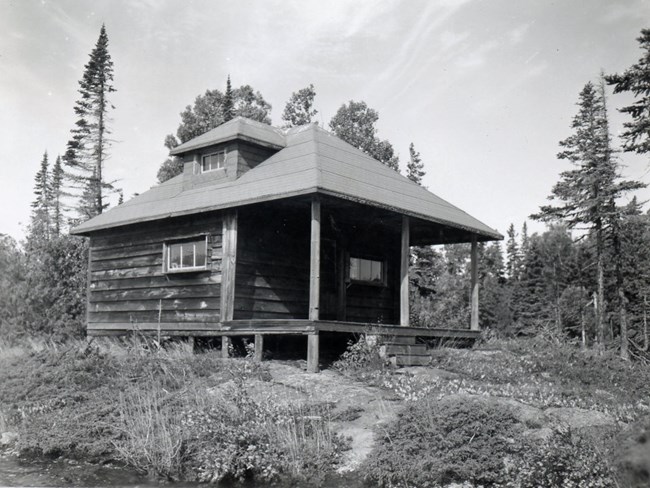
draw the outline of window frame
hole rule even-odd
[[[355,255],[348,255],[347,264],[347,279],[349,283],[369,286],[386,287],[388,282],[387,277],[387,261],[384,259],[380,259],[376,257]],[[354,259],[379,263],[381,265],[380,272],[380,280],[369,280],[352,278],[352,260]]]
[[[198,235],[185,237],[164,242],[163,245],[163,256],[162,269],[164,274],[170,274],[187,273],[205,271],[209,269],[209,262],[210,258],[209,253],[209,234],[200,234]],[[181,264],[183,258],[182,245],[190,243],[196,244],[201,243],[204,247],[205,257],[205,261],[203,265],[196,266],[196,246],[193,250],[193,266],[184,266],[177,268],[172,268],[170,260],[172,246],[181,245]]]
[[[201,174],[213,172],[226,169],[226,160],[227,152],[225,149],[221,149],[221,150],[204,154],[201,154],[200,159],[199,165],[201,172]],[[213,156],[220,155],[218,154],[223,154],[223,158],[222,165],[219,167],[211,169],[204,169],[204,160]]]

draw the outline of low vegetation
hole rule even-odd
[[[19,433],[13,451],[24,457],[60,457],[126,464],[156,478],[197,481],[302,479],[324,477],[336,464],[338,455],[346,444],[331,431],[327,405],[316,403],[289,405],[272,397],[254,398],[250,393],[261,389],[250,385],[268,382],[269,376],[265,368],[249,360],[223,360],[215,353],[194,354],[188,346],[181,344],[158,350],[146,349],[142,344],[74,343],[61,348],[53,346],[33,349],[5,348],[0,356],[0,383],[3,393],[0,402],[4,428]]]
[[[443,487],[461,483],[467,487],[647,487],[650,468],[648,438],[650,431],[650,369],[645,365],[621,361],[614,352],[598,355],[565,341],[540,338],[529,340],[488,341],[472,349],[435,349],[431,367],[393,370],[378,355],[379,345],[365,339],[351,345],[334,368],[359,382],[389,391],[401,409],[396,420],[376,430],[374,449],[356,469],[369,485],[385,487]],[[64,458],[126,465],[159,479],[180,479],[199,482],[305,480],[314,485],[336,472],[349,444],[333,431],[343,420],[323,400],[296,401],[274,391],[268,366],[245,359],[222,360],[215,352],[193,353],[185,343],[161,349],[141,343],[83,342],[62,346],[32,344],[24,347],[0,347],[0,429],[19,435],[11,447],[13,452],[27,458]]]
[[[361,341],[353,345],[335,366],[343,373],[389,389],[406,404],[398,420],[380,435],[378,446],[362,468],[370,484],[386,487],[446,486],[450,483],[466,483],[470,486],[538,487],[642,487],[649,483],[650,461],[647,439],[650,422],[650,369],[647,365],[622,361],[614,351],[600,354],[584,350],[569,341],[539,337],[531,340],[488,341],[472,349],[441,348],[434,351],[432,367],[397,370],[377,367],[378,346]]]

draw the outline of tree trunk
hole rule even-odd
[[[598,348],[602,351],[604,344],[604,337],[605,333],[604,326],[604,281],[603,248],[603,236],[602,225],[598,222],[596,233],[597,270],[597,301],[595,302],[596,316],[597,342]]]
[[[629,360],[628,339],[627,319],[626,312],[626,299],[622,287],[618,287],[619,303],[620,331],[621,348],[620,350],[621,358],[624,360]]]
[[[643,333],[644,341],[643,350],[644,352],[648,351],[649,343],[648,337],[647,318],[647,296],[644,292],[643,313]]]

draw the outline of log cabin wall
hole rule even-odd
[[[309,296],[310,216],[309,206],[305,204],[291,206],[271,203],[239,208],[238,213],[238,229],[234,319],[306,319],[308,315]]]
[[[135,225],[99,232],[90,238],[90,287],[88,309],[88,331],[107,329],[116,330],[146,329],[157,328],[159,320],[163,329],[178,330],[197,328],[196,323],[219,322],[222,244],[222,220],[220,214],[212,212],[205,214]],[[207,270],[177,273],[164,273],[163,268],[163,243],[186,238],[208,235]]]

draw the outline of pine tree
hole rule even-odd
[[[79,92],[81,97],[76,103],[74,109],[77,118],[76,127],[71,131],[72,139],[68,142],[64,163],[68,169],[67,174],[76,189],[82,192],[78,210],[82,217],[89,218],[102,213],[108,205],[105,199],[105,192],[113,190],[113,186],[104,180],[104,166],[108,155],[110,130],[109,125],[109,110],[114,108],[108,100],[110,93],[114,92],[113,81],[113,64],[108,49],[108,39],[104,25],[102,25],[97,43],[90,55],[90,60],[85,66],[84,74],[79,83]]]
[[[516,239],[516,234],[513,223],[511,223],[508,229],[507,234],[508,237],[506,245],[507,268],[506,272],[508,279],[512,282],[517,281],[519,275],[520,261],[519,248]]]
[[[572,164],[573,169],[562,172],[561,179],[553,188],[549,200],[560,200],[563,204],[542,206],[539,213],[531,217],[550,222],[564,222],[570,229],[581,228],[589,230],[594,235],[596,251],[597,295],[598,307],[596,317],[598,345],[602,345],[604,341],[604,257],[606,233],[606,227],[615,217],[615,201],[626,192],[643,187],[642,183],[631,181],[619,181],[618,163],[615,157],[610,138],[604,90],[603,80],[597,90],[591,82],[587,83],[580,94],[578,104],[579,110],[572,123],[574,134],[559,143],[565,149],[558,154],[558,158],[567,160]]]
[[[49,240],[50,236],[50,183],[48,155],[46,150],[43,155],[39,170],[35,175],[34,190],[35,200],[31,203],[32,211],[30,229],[30,240],[39,239]]]
[[[411,141],[409,148],[410,161],[407,164],[407,178],[421,186],[422,183],[422,179],[425,174],[424,168],[424,164],[421,162],[420,153],[416,151],[412,142]]]
[[[379,114],[364,102],[351,101],[347,104],[342,105],[329,123],[330,128],[334,133],[338,137],[394,170],[399,172],[399,161],[394,152],[393,146],[386,140],[379,140],[376,136],[377,131],[375,124],[378,120]]]
[[[64,209],[63,198],[65,195],[63,190],[64,174],[61,161],[61,157],[57,156],[56,160],[51,172],[49,190],[50,190],[51,216],[52,232],[55,237],[61,235],[64,223]]]
[[[235,116],[234,104],[233,95],[230,78],[229,74],[227,78],[226,90],[224,96],[222,109],[223,111],[223,121],[226,122],[233,119]]]
[[[313,118],[318,112],[313,106],[316,93],[312,83],[309,86],[292,93],[291,97],[285,106],[282,118],[285,122],[285,127],[294,127],[304,125],[311,123]]]
[[[614,86],[614,93],[631,92],[637,100],[631,105],[619,109],[619,111],[630,115],[633,120],[624,123],[625,130],[621,135],[624,141],[623,150],[643,154],[650,152],[650,29],[642,29],[641,36],[636,39],[644,53],[638,62],[626,70],[621,75],[617,74],[606,77],[607,82]]]
[[[522,226],[521,237],[521,245],[520,249],[521,257],[522,261],[525,260],[530,248],[530,240],[528,234],[527,223],[525,220]]]

